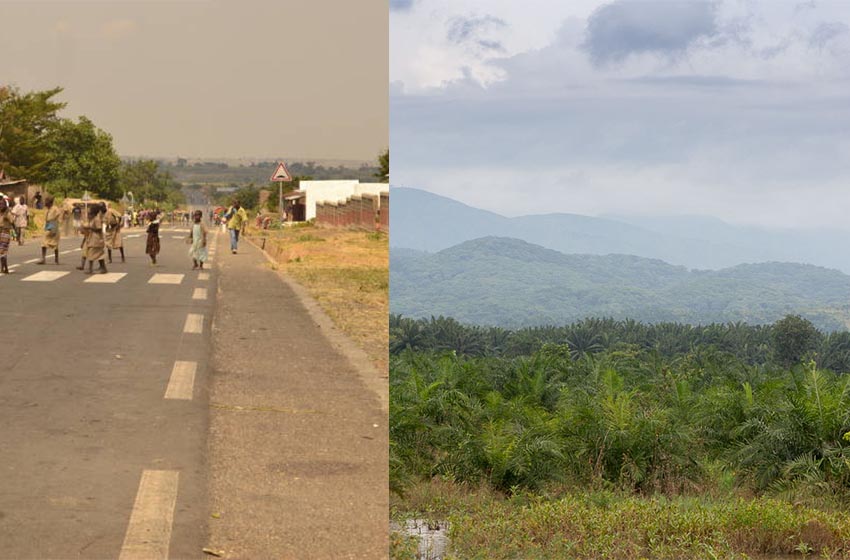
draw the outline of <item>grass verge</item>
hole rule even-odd
[[[304,286],[339,328],[365,351],[379,371],[386,373],[388,369],[388,327],[389,299],[388,240],[387,235],[370,232],[305,225],[281,230],[249,230],[249,235],[262,246],[265,237],[265,249],[277,262],[280,269]]]
[[[435,481],[412,486],[403,499],[396,497],[392,505],[392,516],[398,521],[408,518],[447,519],[450,525],[451,552],[447,559],[548,559],[552,558],[633,560],[647,558],[680,559],[726,559],[794,557],[850,558],[850,515],[846,512],[827,512],[767,498],[648,497],[600,491],[568,493],[557,497],[517,494],[509,498],[485,489],[467,489],[450,483]],[[409,558],[410,545],[403,535],[397,534],[391,538],[391,558]]]

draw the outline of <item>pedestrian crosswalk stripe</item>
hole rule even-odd
[[[204,281],[209,280],[209,273],[207,272],[202,272],[198,274],[198,280]]]
[[[125,238],[136,238],[141,237],[141,234],[134,234],[130,235],[126,235]]]
[[[85,280],[85,282],[90,283],[115,283],[122,279],[128,273],[107,273],[105,274],[99,274],[92,276]]]
[[[26,277],[22,279],[22,281],[45,282],[53,281],[70,274],[70,272],[64,271],[41,271]]]
[[[170,238],[175,239],[186,239],[186,237],[184,236],[173,236]]]
[[[143,470],[138,490],[118,560],[168,560],[174,512],[178,490],[179,472],[164,470]]]
[[[193,387],[197,366],[197,362],[181,361],[177,361],[174,365],[164,398],[169,399],[191,400],[193,395]]]
[[[199,334],[203,332],[203,322],[204,316],[200,314],[191,314],[190,312],[187,316],[183,332],[186,333]]]
[[[154,284],[180,284],[185,276],[184,274],[169,274],[155,273],[147,283]]]
[[[41,259],[35,258],[35,259],[27,260],[29,261],[24,261],[24,264],[31,264]]]
[[[205,288],[195,288],[192,298],[196,300],[206,300],[207,298],[207,289]]]

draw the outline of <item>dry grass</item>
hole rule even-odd
[[[381,372],[388,372],[388,325],[389,299],[388,240],[386,235],[352,230],[304,226],[275,231],[249,230],[249,235],[262,244],[261,236],[266,236],[265,250],[279,262],[279,267],[307,289],[339,328],[364,350]]]

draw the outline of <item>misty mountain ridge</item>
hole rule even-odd
[[[562,324],[589,317],[629,318],[647,322],[675,321],[696,324],[742,321],[755,324],[773,322],[788,314],[800,314],[825,330],[844,330],[850,322],[850,277],[837,270],[806,264],[775,262],[739,265],[719,270],[693,270],[656,259],[620,254],[596,255],[563,253],[517,239],[491,236],[468,241],[435,253],[391,250],[391,312],[412,317],[451,316],[462,322],[509,327]]]
[[[838,269],[850,273],[850,254],[845,248],[844,240],[850,233],[825,229],[801,230],[769,230],[751,226],[732,225],[712,216],[673,216],[651,217],[611,215],[598,217],[561,213],[508,217],[472,207],[452,199],[417,189],[393,187],[390,242],[393,248],[407,248],[430,252],[439,251],[469,240],[490,236],[500,236],[518,239],[563,253],[602,255],[609,254],[629,254],[663,261],[693,269],[717,270],[739,264],[774,261],[797,262]]]

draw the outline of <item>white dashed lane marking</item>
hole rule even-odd
[[[115,283],[122,279],[128,273],[108,273],[104,274],[98,274],[88,278],[83,282],[90,283]]]
[[[169,551],[173,520],[173,515],[177,496],[179,477],[179,471],[153,470],[145,470],[142,474],[138,491],[118,560],[167,560]]]
[[[183,332],[193,334],[199,334],[203,332],[203,324],[204,316],[200,314],[189,314],[188,313]]]
[[[49,282],[54,281],[71,273],[70,272],[62,271],[41,271],[26,277],[22,279],[22,281],[43,282]]]
[[[193,387],[197,366],[197,362],[177,361],[174,365],[169,383],[164,398],[169,399],[191,400],[193,395]]]
[[[194,292],[193,293],[192,299],[197,300],[206,300],[207,298],[207,289],[205,288],[195,288]]]
[[[180,284],[185,276],[184,274],[168,274],[156,273],[147,283],[154,284]]]
[[[209,273],[207,272],[200,272],[198,275],[198,280],[203,281],[209,280]]]

